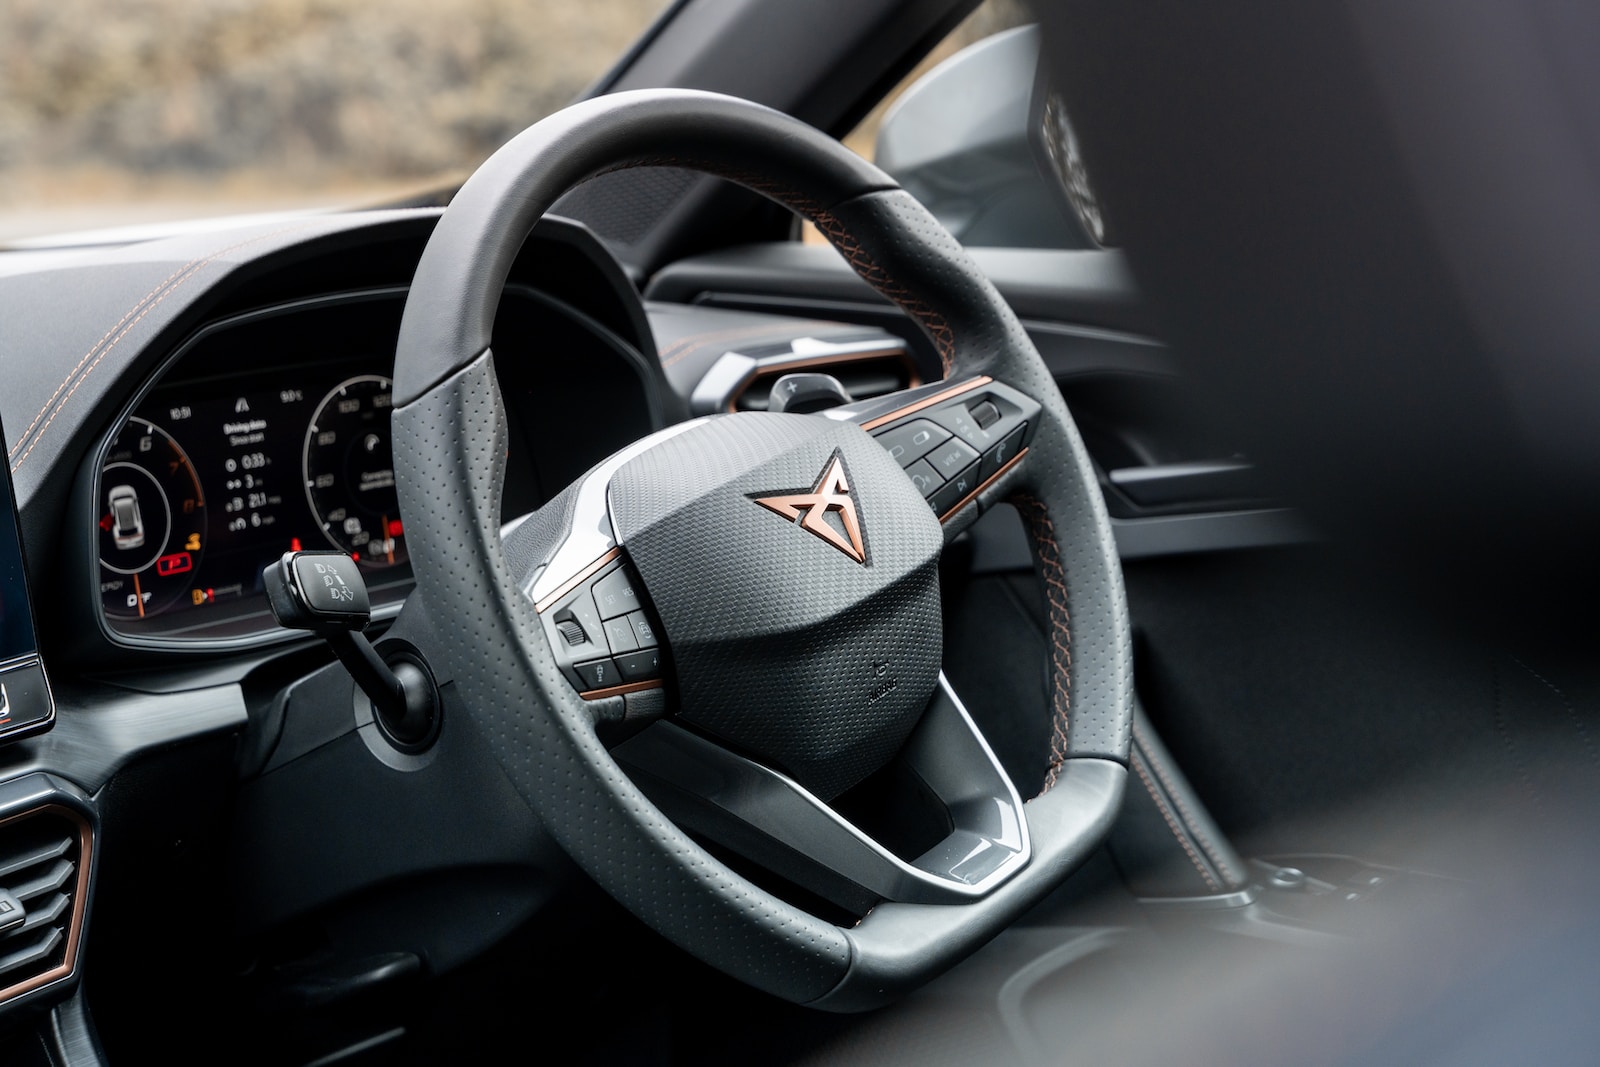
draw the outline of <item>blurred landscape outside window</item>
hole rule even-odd
[[[456,183],[513,134],[571,101],[610,68],[665,8],[668,0],[5,0],[0,6],[0,244],[31,236],[219,215],[373,204],[428,192]]]

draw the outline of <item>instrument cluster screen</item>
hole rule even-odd
[[[400,512],[391,442],[392,370],[405,293],[392,289],[329,295],[243,313],[204,327],[180,348],[152,387],[108,430],[96,467],[86,539],[94,581],[94,606],[110,635],[161,648],[183,643],[245,643],[278,630],[267,604],[260,574],[287,550],[337,549],[360,564],[376,609],[399,604],[413,586],[405,518]],[[517,516],[538,507],[588,467],[654,427],[642,355],[621,348],[581,315],[531,289],[507,286],[495,325],[496,370],[509,423],[502,515]]]
[[[245,377],[157,388],[120,428],[100,469],[98,522],[101,607],[108,620],[141,620],[195,616],[247,602],[259,611],[262,569],[287,550],[337,548],[357,559],[374,587],[404,583],[410,573],[395,483],[389,428],[392,389],[389,377],[348,366],[319,372],[306,370],[272,384]]]

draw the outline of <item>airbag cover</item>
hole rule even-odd
[[[608,497],[612,522],[660,617],[677,681],[681,719],[786,772],[823,799],[830,799],[884,765],[914,727],[936,684],[943,650],[937,562],[944,540],[939,522],[896,462],[860,427],[812,416],[745,412],[711,419],[627,462],[613,476]],[[854,525],[843,513],[854,507]]]

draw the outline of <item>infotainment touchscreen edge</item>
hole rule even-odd
[[[0,569],[0,743],[48,729],[54,721],[54,703],[38,647],[34,615],[29,594],[12,480],[7,465],[0,483]]]

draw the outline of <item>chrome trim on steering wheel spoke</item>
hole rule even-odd
[[[789,777],[671,723],[656,723],[612,752],[648,795],[682,823],[717,840],[758,853],[778,872],[799,884],[818,887],[815,871],[802,869],[807,862],[881,899],[915,903],[948,903],[984,897],[1028,864],[1032,849],[1023,806],[1015,788],[942,673],[934,696],[900,757],[943,805],[954,828],[937,845],[909,860],[896,855]],[[763,849],[752,834],[781,848]]]
[[[692,420],[671,426],[636,441],[609,457],[584,475],[574,508],[569,533],[545,566],[535,569],[523,587],[524,594],[537,604],[549,600],[558,589],[617,545],[607,505],[607,496],[612,476],[627,462],[658,444],[688,430],[704,420]],[[525,521],[526,516],[505,525],[501,532],[503,537]]]

